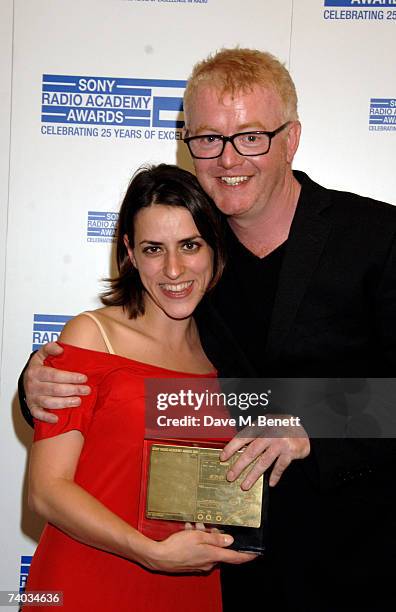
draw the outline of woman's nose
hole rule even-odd
[[[181,255],[177,253],[168,253],[166,257],[165,263],[165,267],[164,272],[166,276],[172,279],[178,278],[182,273],[184,269]]]

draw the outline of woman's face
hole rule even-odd
[[[137,269],[146,292],[146,308],[148,304],[147,297],[170,318],[183,319],[190,316],[205,293],[213,274],[213,252],[211,248],[201,236],[188,209],[181,207],[156,204],[138,211],[135,219],[134,248],[130,249],[126,235],[124,239],[132,263]]]

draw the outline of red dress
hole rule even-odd
[[[61,356],[47,359],[48,364],[60,369],[85,372],[92,390],[90,395],[82,398],[81,407],[56,410],[59,420],[56,425],[35,421],[34,440],[52,437],[71,430],[80,430],[85,439],[74,480],[99,500],[109,509],[133,526],[137,527],[144,430],[144,378],[192,378],[199,375],[185,374],[127,359],[123,357],[61,344],[65,350]],[[46,525],[33,559],[27,584],[27,590],[62,591],[64,599],[63,608],[50,606],[45,608],[67,612],[182,612],[221,612],[221,596],[219,570],[214,570],[208,575],[178,575],[154,573],[132,562],[76,541],[51,524]],[[36,611],[37,607],[25,606],[24,612]]]

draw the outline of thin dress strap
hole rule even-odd
[[[103,340],[109,353],[112,354],[116,354],[106,333],[102,325],[98,319],[95,315],[89,312],[83,312],[81,314],[91,318],[96,324],[101,334]]]

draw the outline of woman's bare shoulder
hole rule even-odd
[[[96,310],[98,311],[88,311],[81,313],[66,323],[58,340],[77,347],[100,351],[107,352],[105,344],[97,322],[97,321],[101,322],[102,317],[100,313],[101,309]]]

